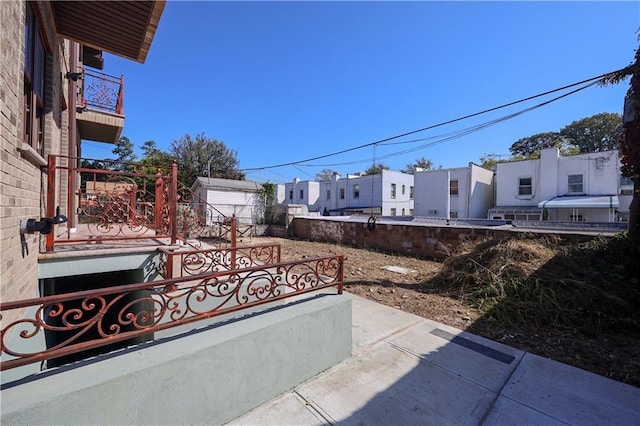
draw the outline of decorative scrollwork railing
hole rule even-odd
[[[96,71],[89,71],[85,68],[83,71],[83,77],[79,101],[82,107],[91,108],[117,114],[123,114],[123,106],[124,76],[118,77],[112,76]]]
[[[253,267],[277,263],[281,261],[281,252],[279,244],[265,244],[239,247],[207,249],[183,251],[179,250],[169,250],[160,248],[162,271],[165,278],[169,278],[198,275]]]
[[[0,321],[7,313],[28,308],[25,312],[36,311],[30,316],[2,325],[0,331],[1,355],[0,369],[4,370],[32,363],[45,361],[126,340],[149,335],[154,332],[291,297],[324,288],[336,287],[338,294],[342,293],[343,281],[343,256],[335,256],[289,262],[208,274],[70,293],[12,302],[0,303]],[[45,350],[33,351],[30,343],[35,339],[45,340],[46,334],[55,333],[59,338]]]

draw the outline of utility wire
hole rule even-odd
[[[593,82],[597,82],[610,75],[620,72],[625,68],[610,72],[561,87],[531,96],[494,107],[478,112],[470,114],[440,123],[386,138],[339,151],[332,153],[314,157],[304,160],[295,161],[268,166],[243,169],[239,170],[244,172],[254,170],[259,170],[289,166],[325,158],[353,151],[359,149],[401,138],[410,135],[432,129],[450,124],[484,114],[508,107],[553,93],[564,90],[586,83]]]
[[[421,141],[438,139],[433,142],[405,150],[377,157],[380,160],[402,155],[413,152],[439,144],[465,136],[479,131],[494,125],[511,119],[531,111],[539,108],[588,88],[598,83],[600,81],[592,81],[591,83],[546,101],[505,116],[463,129],[458,131],[447,133],[441,135],[383,144],[381,145],[394,145],[419,142]],[[347,162],[321,165],[315,164],[300,164],[300,166],[309,167],[329,167],[367,162],[369,160],[364,160],[351,161]]]

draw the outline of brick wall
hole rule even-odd
[[[380,251],[398,253],[423,258],[444,259],[458,247],[462,242],[477,239],[481,240],[518,235],[524,238],[535,236],[533,233],[486,227],[436,226],[406,222],[399,222],[391,224],[382,224],[378,223],[373,231],[367,230],[367,223],[359,222],[350,222],[325,218],[313,218],[295,217],[290,226],[291,235],[296,238],[308,240],[337,243],[355,247],[375,249]],[[594,237],[575,234],[564,234],[562,238],[580,241]]]
[[[43,239],[39,234],[24,235],[26,244],[21,243],[20,226],[21,219],[39,218],[45,214],[46,175],[40,167],[28,159],[18,150],[23,140],[23,98],[24,28],[26,5],[25,1],[0,1],[0,40],[2,56],[0,56],[0,266],[0,293],[3,301],[7,301],[36,296],[38,291],[37,270],[38,253]],[[45,2],[35,4],[44,24],[44,31],[50,51],[47,56],[45,96],[45,158],[48,153],[59,154],[66,132],[60,100],[66,86],[61,77],[64,50],[62,42],[53,31],[53,23]]]

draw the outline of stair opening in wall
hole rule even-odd
[[[116,286],[144,282],[144,270],[137,269],[52,278],[42,280],[42,290],[43,296],[56,295],[92,289],[99,289]],[[140,290],[127,295],[114,303],[113,308],[108,311],[101,322],[102,330],[108,330],[109,326],[118,323],[117,314],[126,307],[126,312],[134,314],[145,311],[149,313],[153,309],[148,290]],[[153,340],[153,333],[148,333],[141,336],[72,354],[59,357],[47,361],[47,368],[59,366],[95,356],[147,341]],[[76,335],[78,331],[61,331],[45,330],[45,337],[47,349],[53,347]],[[78,343],[98,339],[100,335],[96,325],[80,336],[74,343]],[[62,319],[58,317],[52,317],[45,312],[47,323],[53,326],[62,327]],[[64,311],[76,308],[80,309],[82,301],[78,299],[64,303]],[[122,332],[135,330],[134,325],[125,325],[121,327]],[[115,299],[116,295],[106,297],[106,303],[110,303]]]

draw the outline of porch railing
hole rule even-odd
[[[24,309],[28,316],[1,326],[0,332],[1,356],[0,369],[4,370],[60,357],[134,338],[144,338],[155,332],[288,298],[328,287],[336,287],[339,295],[343,289],[343,256],[331,256],[234,270],[137,284],[124,285],[10,302],[0,303],[0,317],[12,318],[11,313]],[[56,334],[55,344],[44,350],[33,350],[36,339],[44,342],[50,333]]]
[[[81,107],[103,111],[123,115],[124,76],[117,77],[94,71],[89,71],[83,67],[82,78],[78,100]]]
[[[88,228],[89,236],[79,237],[68,232],[65,239],[56,239],[53,233],[47,235],[46,250],[53,251],[56,244],[103,241],[132,240],[159,238],[169,238],[174,245],[178,239],[186,242],[191,238],[206,236],[228,239],[234,247],[237,236],[237,223],[233,217],[227,217],[188,188],[178,183],[178,168],[175,162],[169,167],[119,163],[102,160],[90,160],[71,157],[49,155],[48,160],[47,217],[55,217],[57,182],[59,176],[67,182],[69,215],[72,226],[78,224]],[[213,217],[220,222],[214,227]]]
[[[265,265],[280,263],[281,259],[281,248],[279,244],[265,244],[242,247],[234,247],[183,251],[160,248],[160,258],[161,272],[164,278],[171,278],[206,274]]]

